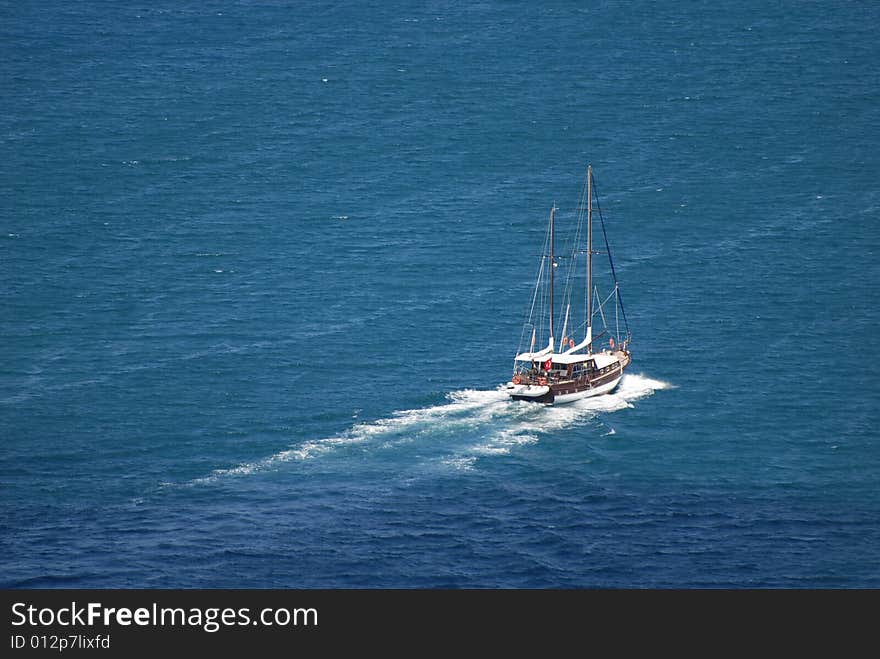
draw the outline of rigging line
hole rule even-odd
[[[588,205],[591,207],[589,196],[591,171],[588,165],[587,176],[584,177],[578,209],[578,227],[580,228],[584,226],[587,213]],[[591,327],[592,323],[592,315],[589,306],[589,301],[590,295],[585,286],[584,295],[584,310],[585,326]],[[589,269],[591,262],[591,255],[588,254],[590,245],[585,245],[586,261],[585,268]],[[591,227],[587,227],[587,232],[591,231]],[[591,242],[589,235],[586,242]]]
[[[586,201],[589,188],[586,177],[582,184],[578,202],[574,212],[575,217],[574,230],[568,234],[574,238],[570,241],[571,253],[566,274],[563,296],[563,308],[571,304],[575,291],[575,285],[577,281],[579,269],[578,255],[587,252],[579,248],[585,228]]]
[[[530,322],[533,320],[533,316],[535,304],[535,300],[538,292],[541,279],[543,275],[543,258],[538,258],[538,268],[534,277],[535,285],[533,288],[533,295],[530,304],[527,308],[524,322]]]
[[[617,295],[617,302],[614,307],[615,313],[615,335],[619,343],[620,340],[619,319],[618,309],[619,305],[619,288],[616,284],[614,291]]]
[[[579,203],[575,213],[576,217],[574,239],[572,243],[572,254],[569,272],[569,278],[576,276],[577,270],[577,254],[581,251],[577,248],[580,244],[581,237],[584,227],[585,200],[587,192],[587,182],[585,180],[581,188]]]
[[[543,283],[544,274],[547,258],[545,255],[541,260],[541,266],[540,277],[537,285],[535,291],[533,303],[533,311],[530,315],[530,319],[534,327],[537,328],[536,338],[539,343],[543,340],[543,327],[545,312],[546,301],[545,300],[546,296]]]
[[[604,304],[609,300],[610,296],[598,305],[598,309],[603,325],[603,327],[606,331],[608,326],[604,313]],[[594,287],[597,299],[599,295],[598,287]]]
[[[575,280],[575,274],[577,271],[577,262],[576,253],[573,253],[571,257],[556,257],[568,260],[568,266],[566,272],[565,285],[563,293],[563,306],[571,305],[571,299],[574,289],[573,284]],[[579,231],[575,232],[574,244],[576,245],[579,239]]]
[[[615,296],[615,292],[617,291],[617,287],[615,285],[615,289],[600,303],[600,306],[606,304],[611,298]],[[597,298],[599,297],[599,293],[598,286],[595,286],[594,289]]]
[[[540,258],[539,257],[538,267],[535,279],[536,282],[531,305],[528,317],[527,322],[531,322],[534,320],[533,313],[534,315],[535,302],[542,283],[547,255],[547,248],[549,240],[549,226],[545,233],[545,239]]]
[[[612,274],[616,287],[619,283],[617,278],[609,243],[607,236],[604,219],[599,200],[597,189],[594,182],[593,188],[593,192],[595,196],[604,240],[609,259]],[[620,307],[627,333],[629,334],[629,327],[621,295],[618,289],[618,303]]]
[[[536,304],[538,301],[538,294],[541,289],[544,268],[546,260],[547,244],[549,240],[549,227],[545,235],[545,241],[542,251],[542,255],[538,262],[538,266],[535,278],[536,283],[533,293],[532,301],[526,316],[524,319],[517,351],[517,355],[522,352],[523,342],[529,326],[535,328],[534,317]]]
[[[534,319],[534,311],[540,288],[540,285],[543,278],[543,274],[546,257],[541,257],[540,264],[536,281],[537,282],[533,294],[532,302],[530,308],[528,318],[528,322],[532,322]]]
[[[545,231],[545,240],[542,247],[542,254],[540,260],[539,276],[537,280],[533,297],[532,310],[530,314],[530,320],[537,331],[535,333],[536,342],[535,346],[530,346],[529,351],[533,351],[537,345],[543,344],[543,330],[546,314],[546,308],[547,288],[544,283],[544,279],[546,275],[545,271],[548,261],[548,250],[550,237],[548,225]]]
[[[551,324],[553,311],[551,305],[553,300],[554,266],[553,243],[554,239],[553,212],[551,209],[551,217],[547,225],[545,241],[543,252],[547,265],[547,277],[549,281],[544,286],[542,290],[541,305],[541,321],[538,334],[539,338],[538,345],[545,346],[543,330],[546,325],[552,334]]]
[[[571,333],[573,334],[577,334],[578,332],[586,327],[586,321],[582,322],[578,327],[572,327],[571,329]]]

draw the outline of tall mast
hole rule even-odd
[[[554,344],[554,319],[553,315],[554,303],[554,267],[555,263],[554,248],[554,219],[556,208],[554,202],[550,215],[550,293],[549,316],[549,323],[550,345]]]
[[[587,200],[588,204],[587,209],[587,336],[591,341],[592,335],[592,257],[593,253],[592,244],[592,167],[588,164],[587,183]],[[591,345],[588,345],[589,352],[592,352]]]

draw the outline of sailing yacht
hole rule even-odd
[[[557,206],[553,205],[531,305],[514,362],[513,374],[505,389],[512,399],[547,404],[565,403],[587,397],[610,393],[617,387],[632,359],[630,349],[631,335],[625,313],[591,166],[588,167],[577,215],[561,306],[564,311],[564,320],[558,344],[554,327],[556,275],[560,260],[555,253]],[[594,250],[593,239],[594,209],[599,220],[609,265],[610,291],[602,292],[594,278],[594,256],[603,252]],[[598,318],[603,326],[594,336],[594,322]],[[575,319],[579,310],[584,322],[578,324]],[[528,350],[522,351],[524,340],[528,338]]]

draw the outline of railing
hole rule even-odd
[[[514,373],[511,381],[515,384],[538,385],[543,386],[560,382],[567,382],[571,381],[578,383],[594,381],[612,372],[622,372],[625,365],[623,359],[600,369],[585,371],[569,374],[565,372],[555,371],[548,372],[538,369],[523,369]]]
[[[526,370],[521,372],[515,373],[512,380],[514,384],[543,385],[553,384],[564,381],[574,381],[576,382],[587,381],[599,372],[585,373],[580,373],[575,376],[564,373],[539,371],[535,372]]]

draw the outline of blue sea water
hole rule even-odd
[[[871,2],[500,2],[354,3],[160,0],[155,2],[0,2],[0,585],[10,587],[880,587],[880,494],[878,300],[880,233],[880,6]],[[576,204],[587,162],[593,164],[632,332],[634,363],[616,394],[557,408],[508,402],[498,386],[509,378],[549,208]]]

